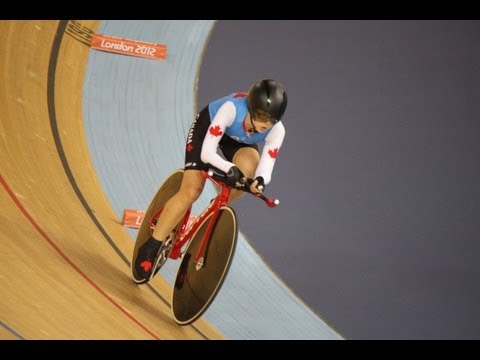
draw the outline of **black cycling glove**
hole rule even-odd
[[[259,176],[255,178],[252,183],[256,181],[255,180],[257,181],[256,188],[261,192],[263,192],[265,189],[265,182],[263,177],[261,176]]]
[[[245,181],[245,177],[244,175],[238,167],[234,166],[233,166],[228,170],[227,175],[227,177],[225,182],[230,186],[235,188],[236,186],[237,188],[237,183],[243,184]]]

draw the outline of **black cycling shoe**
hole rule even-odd
[[[146,280],[149,280],[154,270],[155,261],[160,249],[162,245],[162,242],[155,239],[151,236],[139,249],[135,264],[135,269],[137,276]]]

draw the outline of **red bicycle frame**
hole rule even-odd
[[[221,207],[227,205],[229,196],[232,189],[230,186],[214,177],[213,173],[205,171],[201,171],[202,178],[208,178],[220,188],[220,192],[208,206],[190,226],[187,226],[191,211],[191,206],[187,211],[184,216],[173,240],[171,252],[170,250],[168,257],[172,259],[177,259],[181,256],[183,247],[195,233],[206,218],[211,214],[212,215],[198,250],[195,256],[195,261],[197,264],[202,257],[203,252],[217,219]],[[270,207],[274,207],[279,204],[278,200],[274,200],[266,197],[262,194],[254,194],[249,191],[249,189],[242,189],[242,190],[262,199]],[[149,221],[151,230],[155,227],[156,220],[163,210],[163,208],[153,215]]]

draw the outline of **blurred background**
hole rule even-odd
[[[283,82],[290,100],[283,120],[287,131],[267,193],[280,199],[281,204],[274,212],[244,198],[236,206],[244,233],[277,274],[328,322],[349,339],[478,339],[480,335],[480,282],[480,189],[480,21],[223,21],[216,23],[203,58],[198,87],[198,109],[210,101],[236,91],[245,91],[255,79],[269,77]]]

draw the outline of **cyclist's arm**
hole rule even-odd
[[[270,182],[272,173],[276,158],[283,142],[285,134],[285,129],[282,123],[278,122],[271,130],[269,134],[267,135],[260,160],[257,168],[255,173],[255,177],[262,176],[266,185]]]
[[[232,125],[235,119],[236,113],[236,109],[233,103],[227,100],[219,109],[213,119],[203,142],[201,154],[201,159],[204,163],[208,163],[221,170],[226,173],[234,164],[225,160],[219,155],[217,153],[217,148],[220,140],[225,133],[225,129]]]

